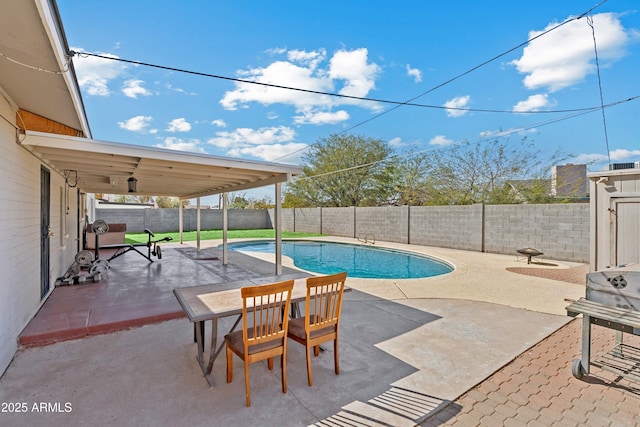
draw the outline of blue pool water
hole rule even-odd
[[[451,265],[433,258],[412,253],[365,245],[315,241],[297,240],[285,240],[282,244],[283,255],[292,258],[295,266],[302,269],[322,274],[331,274],[347,270],[349,277],[399,279],[430,277],[445,274],[454,270]],[[275,253],[275,241],[251,241],[228,244],[228,250]]]

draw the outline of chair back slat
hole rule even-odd
[[[310,308],[305,313],[306,320],[305,325],[310,331],[334,326],[337,328],[339,322],[343,292],[346,280],[346,273],[341,273],[335,275],[307,278],[307,296],[306,307]]]
[[[266,285],[241,288],[243,300],[243,334],[246,347],[260,344],[278,339],[284,340],[286,335],[293,280]]]

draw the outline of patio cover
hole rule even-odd
[[[245,190],[288,181],[292,177],[301,173],[301,167],[274,163],[244,160],[171,150],[95,140],[85,138],[59,135],[28,130],[20,138],[22,144],[46,164],[61,174],[69,176],[71,181],[77,180],[78,187],[89,193],[116,194],[128,194],[127,179],[133,177],[137,179],[137,195],[169,196],[187,199]]]
[[[281,229],[281,184],[302,172],[301,167],[273,163],[252,161],[110,142],[26,130],[18,138],[20,143],[44,163],[66,177],[69,185],[76,185],[86,193],[128,194],[127,178],[133,177],[137,179],[137,194],[156,196],[170,196],[185,199],[198,198],[197,248],[200,249],[200,197],[261,187],[274,184],[275,188],[276,274],[282,274]],[[223,197],[223,264],[227,264],[227,200]],[[182,205],[180,205],[180,233],[182,242]]]

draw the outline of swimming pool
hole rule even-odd
[[[302,269],[322,274],[332,274],[347,270],[349,277],[368,278],[403,279],[430,277],[445,274],[453,271],[453,267],[445,262],[427,256],[401,251],[359,244],[354,244],[304,240],[283,240],[282,245],[283,254],[293,259],[294,265]],[[227,245],[229,250],[275,253],[275,241],[270,240],[231,243]]]

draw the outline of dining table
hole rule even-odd
[[[294,280],[294,285],[291,295],[291,316],[300,315],[299,302],[306,300],[306,278],[312,276],[304,272],[297,273],[274,276],[266,276],[251,278],[239,281],[224,283],[225,290],[220,290],[221,284],[210,284],[176,288],[172,291],[189,320],[194,324],[194,339],[197,349],[196,359],[210,387],[215,386],[212,374],[214,363],[216,359],[225,346],[224,337],[218,346],[218,324],[219,319],[232,316],[238,316],[228,333],[233,332],[241,321],[243,302],[240,287],[262,285],[289,280]],[[205,325],[207,321],[212,321],[210,347],[208,351],[208,361],[205,361]]]

